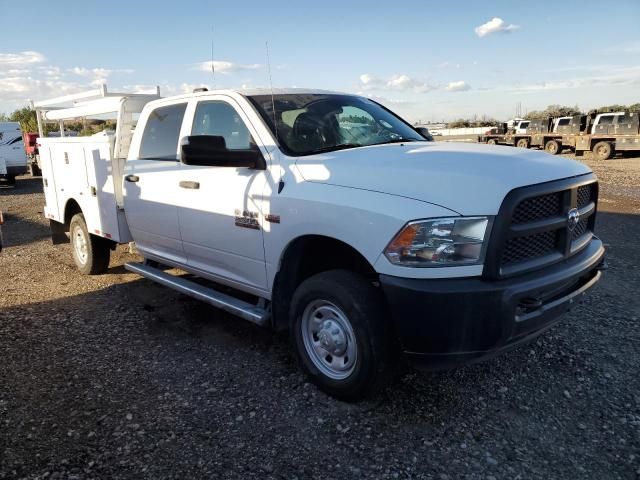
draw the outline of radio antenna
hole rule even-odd
[[[212,83],[213,81],[212,89],[216,90],[215,89],[215,76],[214,55],[214,28],[212,24],[211,29],[211,62],[210,64],[212,76]]]
[[[278,136],[277,117],[276,112],[274,95],[272,79],[271,70],[269,51],[269,45],[267,40],[265,43],[266,48],[267,62],[268,71],[271,94],[272,108],[273,112],[274,128],[276,140],[276,145],[278,142]]]

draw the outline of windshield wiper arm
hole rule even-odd
[[[355,148],[365,146],[360,144],[345,143],[331,146],[324,147],[305,153],[311,155],[312,154],[323,153],[340,150],[344,149]]]
[[[373,145],[378,145],[394,143],[399,143],[416,142],[421,141],[423,140],[415,139],[405,138],[402,138],[398,139],[392,139],[372,144]]]

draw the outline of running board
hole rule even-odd
[[[151,267],[142,263],[125,263],[125,269],[184,294],[212,305],[216,307],[259,325],[265,325],[268,320],[268,313],[265,309],[210,288],[180,277],[169,274],[157,268]]]

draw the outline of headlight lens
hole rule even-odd
[[[423,220],[409,223],[400,231],[387,247],[384,253],[391,263],[402,266],[419,267],[447,266],[477,264],[483,262],[484,250],[484,241],[487,233],[489,222],[489,217],[456,217],[454,218],[441,218],[430,220]]]

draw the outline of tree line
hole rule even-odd
[[[596,109],[592,109],[586,112],[582,111],[577,105],[575,106],[550,105],[544,110],[535,111],[528,112],[525,116],[526,119],[539,119],[551,117],[569,116],[578,115],[604,113],[623,111],[628,112],[640,112],[640,103],[634,103],[636,104],[627,105],[617,104],[601,106]]]
[[[536,119],[542,119],[550,117],[555,117],[602,113],[616,112],[620,111],[640,113],[640,102],[628,105],[616,104],[602,106],[585,112],[581,110],[578,106],[566,106],[557,104],[549,105],[543,110],[534,110],[527,113],[524,118],[529,120]],[[467,128],[491,126],[499,125],[500,121],[489,118],[484,118],[480,120],[458,119],[448,123],[446,128]]]
[[[83,121],[64,121],[64,127],[66,131],[75,131],[81,136],[88,136],[103,131],[104,129],[115,130],[116,121],[112,120],[88,119]],[[28,107],[23,107],[9,114],[0,113],[0,122],[16,122],[20,123],[22,132],[38,132],[37,120],[35,110]],[[57,123],[46,122],[43,126],[45,136],[54,131],[58,131],[59,127]]]

